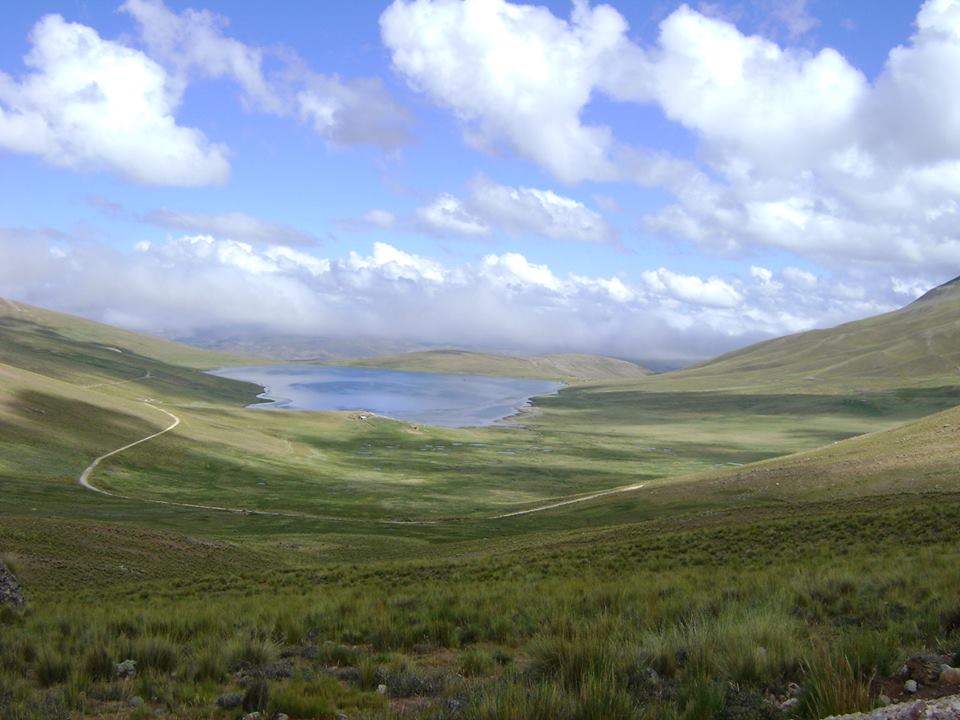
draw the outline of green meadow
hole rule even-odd
[[[260,388],[204,374],[198,369],[251,360],[213,354],[22,305],[0,310],[0,556],[19,579],[27,607],[0,606],[0,718],[236,718],[253,711],[296,718],[814,718],[873,707],[891,675],[911,654],[960,654],[960,506],[956,313],[960,299],[948,290],[891,315],[761,345],[686,371],[653,376],[614,360],[564,356],[532,361],[449,352],[383,360],[385,366],[438,371],[563,377],[568,387],[506,423],[488,428],[440,429],[349,413],[266,412],[248,409]],[[102,461],[90,480],[104,495],[78,487],[77,477],[94,458],[165,428],[171,421],[158,407],[180,418],[177,428]]]

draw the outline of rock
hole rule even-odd
[[[942,684],[953,685],[960,684],[960,668],[955,668],[946,664],[942,664],[939,678],[939,682]]]
[[[882,705],[886,706],[891,704],[892,702],[891,698],[884,694],[878,695],[878,702]]]
[[[216,705],[220,708],[226,710],[232,709],[240,706],[243,702],[243,695],[239,693],[229,693],[219,696],[216,700]]]
[[[656,686],[661,684],[661,678],[658,672],[653,667],[648,667],[643,670],[642,677],[647,684]]]
[[[243,720],[260,720],[261,716],[261,712],[253,712],[247,714],[243,716]]]
[[[784,711],[789,711],[799,706],[800,702],[799,698],[795,697],[789,698],[779,705],[780,709]]]
[[[377,686],[376,691],[378,694],[382,695],[386,695],[387,693],[387,687],[386,685],[381,683]]]
[[[354,667],[348,667],[344,668],[337,668],[333,671],[338,680],[349,683],[356,684],[360,683],[360,673],[358,669]]]
[[[136,674],[136,662],[131,659],[126,659],[115,666],[115,676],[120,679],[125,679],[134,677]]]
[[[7,605],[11,606],[17,609],[21,609],[26,605],[19,585],[16,578],[3,561],[0,561],[0,607]]]
[[[932,685],[936,684],[939,678],[943,662],[941,657],[934,655],[926,655],[922,656],[915,656],[908,659],[906,665],[908,672],[907,677],[916,681],[922,685]]]
[[[143,699],[139,696],[133,696],[127,700],[129,706],[135,708],[141,706],[143,703]]]
[[[275,713],[272,717],[271,720],[289,720],[289,716],[287,714],[277,712],[279,713]]]
[[[911,693],[916,693],[918,690],[918,685],[917,681],[913,679],[908,679],[904,684],[904,691]]]

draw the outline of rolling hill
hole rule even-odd
[[[648,370],[632,362],[604,356],[584,354],[552,354],[527,357],[489,354],[458,350],[432,350],[334,363],[355,367],[379,368],[425,372],[434,372],[540,378],[563,380],[601,380],[616,379],[625,380],[641,378],[649,374]]]
[[[11,353],[21,353],[20,364],[29,353],[37,359],[42,355],[54,356],[63,354],[63,348],[57,347],[58,343],[82,346],[89,353],[111,353],[105,357],[116,360],[112,355],[132,355],[189,368],[207,369],[225,365],[248,364],[256,361],[248,357],[210,351],[145,334],[122,329],[76,316],[40,308],[0,297],[0,353],[6,348],[8,354],[0,356],[0,362],[16,359]],[[83,372],[80,367],[74,372]]]
[[[815,387],[852,389],[859,388],[952,385],[960,382],[960,281],[960,277],[934,289],[900,310],[827,329],[809,331],[767,341],[730,353],[698,366],[671,374],[671,380],[687,386],[745,388],[761,386],[788,387],[805,391]]]

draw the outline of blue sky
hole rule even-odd
[[[308,335],[518,351],[587,351],[666,360],[693,360],[765,337],[822,326],[895,308],[959,273],[960,95],[951,69],[960,61],[960,1],[899,2],[768,0],[751,2],[509,3],[502,0],[400,0],[390,3],[128,1],[21,3],[3,9],[0,47],[0,294],[150,332],[184,336],[241,326]]]

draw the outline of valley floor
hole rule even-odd
[[[0,558],[14,572],[28,604],[24,610],[0,599],[0,718],[236,718],[255,710],[297,718],[719,718],[819,718],[907,696],[901,665],[915,657],[921,695],[957,692],[939,666],[960,664],[960,442],[960,386],[941,379],[902,387],[782,387],[775,383],[712,391],[674,377],[591,380],[539,401],[537,413],[503,427],[450,430],[340,413],[258,413],[242,408],[258,389],[211,376],[110,339],[30,326],[28,309],[0,329]]]

